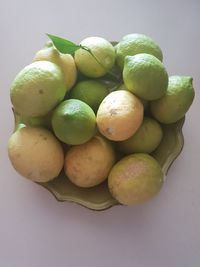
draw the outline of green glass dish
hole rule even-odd
[[[93,210],[104,210],[116,205],[120,204],[113,198],[109,192],[107,185],[107,181],[97,186],[90,188],[82,188],[78,187],[71,183],[69,179],[65,175],[63,171],[58,177],[51,181],[46,183],[38,183],[42,186],[50,191],[55,197],[59,201],[67,201],[76,203]],[[162,141],[158,147],[152,154],[162,167],[163,172],[166,176],[170,166],[174,161],[180,153],[183,147],[184,143],[184,139],[182,131],[183,123],[184,125],[185,118],[183,118],[175,123],[167,125],[162,125],[163,131],[164,133]],[[21,118],[15,114],[15,130],[17,130],[22,124]]]

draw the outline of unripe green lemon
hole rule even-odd
[[[58,139],[67,144],[74,145],[82,144],[86,142],[94,136],[96,128],[96,118],[94,113],[92,109],[85,103],[79,100],[75,99],[68,99],[59,104],[54,111],[52,117],[52,127],[54,132]]]
[[[192,103],[194,98],[195,93],[194,90],[192,83],[192,77],[188,76],[173,76],[169,77],[169,84],[165,95],[161,98],[157,100],[151,102],[150,107],[152,113],[155,118],[162,123],[169,124],[169,123],[173,123],[177,121],[183,117],[188,110]]]
[[[155,56],[148,54],[142,53],[144,54],[138,54],[134,56],[126,56],[125,61],[123,72],[123,78],[126,88],[140,98],[147,100],[154,100],[162,97],[165,93],[167,89],[168,83],[168,75],[166,70],[163,64]]]

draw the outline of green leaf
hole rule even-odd
[[[80,49],[80,46],[66,39],[61,38],[57,36],[49,34],[46,35],[50,38],[54,45],[56,47],[58,51],[64,54],[73,54],[76,50]]]

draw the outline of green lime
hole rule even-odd
[[[97,37],[88,37],[79,44],[92,52],[90,53],[84,49],[78,49],[75,53],[75,62],[79,71],[83,74],[88,77],[95,78],[103,76],[109,71],[110,71],[114,64],[115,60],[115,50],[111,43],[104,39],[105,38]]]
[[[163,135],[163,132],[161,127],[159,123],[155,120],[151,118],[145,117],[142,124],[135,134],[133,136],[126,140],[117,143],[118,149],[122,152],[126,154],[139,153],[150,153],[156,149],[160,143]]]
[[[78,99],[86,103],[87,104],[96,112],[99,106],[102,101],[106,96],[109,92],[105,83],[99,81],[93,80],[85,80],[77,83],[72,89],[69,97],[74,99]]]
[[[168,75],[166,70],[164,66],[155,56],[148,54],[138,54],[134,56],[126,56],[123,73],[123,78],[126,88],[140,98],[147,100],[154,100],[159,98],[163,96],[167,90],[168,82]]]
[[[125,205],[131,205],[144,202],[150,199],[158,193],[162,187],[163,181],[164,176],[161,168],[157,161],[150,155],[141,153],[137,153],[125,157],[118,161],[111,170],[108,179],[108,183],[109,189],[114,198],[115,198],[121,203]]]
[[[128,56],[132,56],[141,53],[145,53],[153,55],[159,59],[161,62],[163,58],[163,57],[161,49],[155,41],[149,37],[143,34],[139,34],[135,33],[133,34],[129,34],[123,37],[116,47],[116,59],[118,66],[122,69],[123,69],[125,57]]]
[[[150,106],[151,112],[156,119],[161,122],[166,124],[173,123],[177,121],[183,117],[188,110],[192,103],[194,98],[195,93],[194,90],[192,83],[192,77],[188,76],[172,76],[170,77],[169,78],[169,84],[165,95],[161,98],[157,100],[151,102]]]
[[[44,116],[58,104],[64,98],[66,91],[64,76],[62,70],[55,64],[51,62],[47,61],[39,61],[31,64],[25,67],[16,77],[13,82],[11,86],[11,90],[10,94],[12,103],[15,111],[19,114],[25,117],[29,117]]]
[[[68,99],[59,104],[53,113],[52,118],[52,127],[55,134],[61,141],[67,144],[74,145],[81,144],[86,142],[94,136],[96,128],[96,118],[94,113],[92,109],[85,103],[79,100],[75,99]]]

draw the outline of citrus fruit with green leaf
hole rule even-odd
[[[163,57],[161,49],[155,41],[149,37],[143,34],[133,33],[134,34],[129,34],[123,37],[121,41],[117,44],[116,49],[116,59],[118,66],[122,69],[123,69],[125,57],[128,56],[132,56],[141,53],[145,53],[153,55],[159,59],[161,62],[163,58]]]
[[[47,182],[53,179],[58,176],[63,167],[64,163],[64,153],[61,144],[51,132],[43,128],[37,127],[23,127],[13,133],[9,140],[8,145],[8,154],[11,162],[16,171],[25,177],[33,181],[38,182]]]
[[[78,99],[86,103],[96,112],[99,106],[102,101],[106,96],[109,92],[105,83],[102,82],[97,80],[84,80],[79,82],[71,89],[69,97],[74,99]]]
[[[155,120],[151,118],[145,117],[140,127],[135,134],[128,139],[117,143],[117,146],[120,151],[126,154],[139,153],[150,153],[156,149],[160,143],[162,139],[163,133],[162,129],[159,123]]]
[[[81,144],[86,142],[94,136],[96,128],[96,118],[93,110],[85,103],[79,100],[75,99],[69,99],[60,103],[56,108],[53,113],[52,118],[52,127],[54,132],[58,139],[67,144],[74,145]]]
[[[27,117],[44,116],[50,111],[64,98],[66,91],[64,76],[62,70],[55,64],[51,62],[47,61],[39,61],[31,64],[27,66],[21,71],[17,75],[12,83],[11,88],[10,94],[12,103],[15,111],[22,116]]]
[[[96,136],[84,144],[73,146],[67,151],[65,159],[65,172],[67,176],[71,181],[73,183],[78,186],[83,187],[91,187],[99,184],[105,180],[108,176],[110,170],[115,162],[115,154],[113,149],[110,143],[104,138],[99,136]]]
[[[77,71],[75,63],[73,56],[69,54],[65,54],[61,53],[55,48],[51,42],[48,42],[44,47],[35,54],[33,61],[49,61],[54,63],[58,65],[62,70],[64,74],[66,86],[67,91],[71,89],[74,84],[75,84],[77,76]]]
[[[169,84],[165,95],[161,98],[157,100],[151,102],[150,106],[151,112],[156,119],[162,123],[167,123],[165,124],[173,123],[177,121],[183,117],[188,110],[192,103],[194,98],[195,93],[194,90],[192,82],[192,77],[188,76],[181,76],[175,75],[177,76],[173,76],[169,77]]]
[[[101,77],[102,76],[109,72],[113,66],[115,61],[115,50],[111,43],[105,39],[100,37],[88,37],[81,42],[80,45],[86,49],[81,48],[76,51],[75,54],[75,62],[79,71],[83,74],[88,77],[95,78]]]
[[[100,133],[110,140],[117,141],[121,141],[127,139],[131,136],[137,131],[141,124],[143,119],[143,114],[144,110],[143,106],[141,102],[138,98],[128,91],[122,90],[114,91],[107,95],[101,103],[97,112],[97,125]]]
[[[123,72],[123,80],[127,89],[133,93],[137,96],[145,100],[154,100],[159,98],[163,96],[167,90],[168,82],[168,75],[166,70],[163,64],[155,56],[148,54],[143,53],[132,56],[126,56],[125,61]]]
[[[112,168],[108,177],[108,186],[110,191],[114,198],[118,200],[122,204],[127,205],[131,205],[144,202],[150,199],[157,194],[160,190],[162,186],[164,176],[160,166],[156,160],[151,156],[147,154],[141,153],[135,153],[137,154],[132,154],[123,158],[115,164],[113,168]]]

